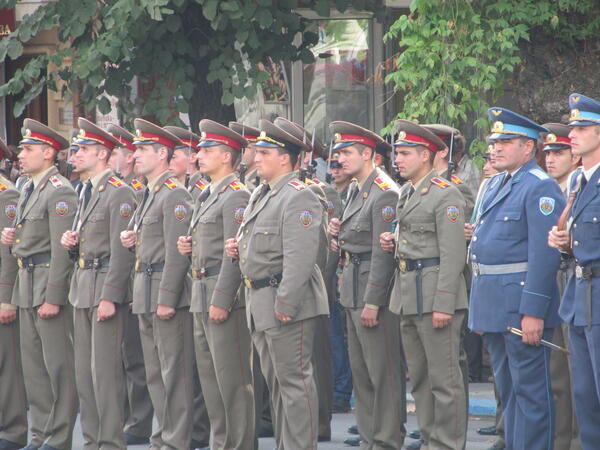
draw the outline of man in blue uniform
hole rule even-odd
[[[572,154],[582,158],[583,173],[577,177],[571,187],[575,190],[575,199],[570,208],[567,230],[559,231],[555,226],[549,234],[548,242],[550,246],[567,252],[571,250],[575,258],[575,276],[570,277],[565,290],[559,316],[569,325],[569,340],[574,398],[582,448],[587,449],[598,448],[600,440],[600,355],[598,351],[600,347],[600,310],[597,306],[600,286],[600,195],[600,170],[596,170],[600,164],[600,102],[579,94],[572,94],[569,98],[571,113],[569,121]]]
[[[560,261],[559,251],[548,247],[545,235],[557,221],[565,203],[564,198],[556,182],[541,170],[534,159],[540,132],[548,132],[545,128],[524,117],[506,109],[493,107],[487,112],[494,125],[490,139],[494,146],[493,152],[497,168],[505,173],[492,178],[483,200],[471,243],[469,253],[473,271],[469,320],[469,329],[482,333],[489,351],[501,400],[505,413],[505,433],[506,447],[515,450],[553,449],[554,410],[549,371],[549,348],[539,346],[541,338],[550,339],[553,329],[559,324],[558,311],[559,298],[556,276]],[[523,338],[509,333],[506,327],[514,327],[523,330]]]

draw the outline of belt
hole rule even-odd
[[[353,281],[352,285],[353,289],[353,307],[356,308],[358,304],[358,295],[359,273],[359,267],[362,261],[367,261],[371,260],[371,252],[359,253],[353,253],[346,251],[344,253],[345,266],[351,263],[353,264],[352,273],[352,277]]]
[[[600,277],[600,266],[590,267],[586,267],[578,265],[575,268],[575,274],[576,278],[585,280],[587,281],[586,292],[586,311],[588,323],[588,327],[592,326],[591,325],[592,319],[592,279]]]
[[[244,277],[244,283],[247,288],[259,289],[266,287],[278,287],[282,279],[282,272],[262,279],[256,280],[252,280],[247,277]]]
[[[48,268],[51,257],[51,252],[44,252],[25,257],[18,257],[17,260],[18,267],[21,269],[26,269],[30,272],[33,271],[34,267],[42,265],[46,265]]]
[[[564,271],[570,271],[573,267],[574,269],[575,259],[573,256],[562,253],[561,254],[561,260],[559,270]]]
[[[489,265],[472,262],[472,266],[473,276],[484,275],[498,275],[525,272],[528,270],[528,263],[524,262],[507,264]]]
[[[95,270],[99,270],[100,268],[108,266],[111,257],[102,257],[104,258],[84,259],[79,257],[78,264],[79,268],[83,270],[88,270],[90,269]]]
[[[196,280],[218,275],[221,269],[221,264],[217,264],[217,265],[209,267],[203,267],[199,269],[193,268],[191,270],[191,277]]]
[[[136,261],[135,267],[135,271],[138,272],[145,273],[146,277],[145,285],[145,300],[146,312],[150,312],[151,308],[151,301],[152,279],[152,274],[154,273],[163,272],[164,266],[164,262],[154,263],[147,263]]]
[[[412,271],[416,271],[416,277],[415,282],[416,292],[417,312],[420,317],[423,313],[422,277],[422,270],[429,267],[440,266],[440,257],[431,257],[433,258],[411,259],[402,259],[398,260],[400,272],[404,273]]]

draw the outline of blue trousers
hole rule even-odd
[[[495,380],[504,410],[506,448],[512,450],[552,450],[554,429],[554,404],[550,378],[550,350],[542,346],[531,346],[522,342],[521,337],[507,333],[485,333],[483,337],[489,352],[494,372]],[[553,329],[546,329],[542,338],[550,341]]]
[[[334,397],[338,397],[349,401],[351,397],[353,388],[352,381],[352,377],[348,353],[348,347],[344,330],[345,317],[342,307],[338,301],[334,301],[330,313],[330,329],[333,373],[334,381],[333,393]]]
[[[586,450],[598,449],[600,445],[600,325],[594,325],[588,327],[570,325],[569,330],[569,344],[571,356],[571,372],[576,414],[582,448]]]

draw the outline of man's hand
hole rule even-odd
[[[331,251],[335,253],[339,253],[340,249],[339,244],[337,238],[333,237],[330,240],[330,242],[329,247]]]
[[[99,304],[97,312],[97,321],[100,322],[107,320],[113,317],[116,313],[116,308],[113,302],[105,299],[102,299]]]
[[[58,315],[60,311],[60,305],[57,305],[46,302],[43,302],[39,307],[37,312],[39,317],[42,319],[49,319],[54,317]]]
[[[472,239],[474,230],[474,225],[467,223],[465,223],[464,226],[464,232],[465,238],[468,242],[469,241]]]
[[[228,256],[234,259],[239,259],[239,246],[238,242],[236,238],[229,238],[225,243],[225,249]]]
[[[553,226],[548,235],[548,245],[552,248],[560,249],[562,247],[569,247],[570,243],[570,235],[568,231],[559,231],[557,226]]]
[[[136,240],[136,233],[132,230],[123,230],[120,234],[120,238],[122,245],[126,248],[131,248],[135,246]]]
[[[292,317],[288,315],[279,312],[275,312],[275,315],[278,321],[279,320],[281,322],[286,323],[290,322],[292,319]]]
[[[168,320],[172,318],[175,315],[176,311],[174,307],[167,306],[165,305],[160,305],[160,303],[157,307],[156,313],[159,318],[163,320]]]
[[[365,306],[361,313],[361,324],[366,327],[370,328],[378,325],[378,310],[370,309]]]
[[[79,241],[79,232],[77,231],[70,231],[66,230],[63,234],[61,238],[61,245],[67,250],[72,250],[78,245]]]
[[[215,323],[220,324],[224,322],[228,319],[229,312],[228,310],[218,306],[214,305],[210,305],[209,310],[209,318]]]
[[[434,311],[432,315],[432,322],[433,328],[437,329],[446,327],[451,322],[453,315],[441,312]]]
[[[0,309],[0,324],[9,324],[13,322],[17,317],[17,310],[15,309]]]
[[[544,328],[544,321],[543,319],[527,315],[524,315],[521,322],[521,329],[523,333],[522,337],[522,341],[528,345],[532,345],[539,346],[541,341]]]
[[[5,245],[9,245],[10,246],[14,244],[16,229],[14,228],[6,227],[8,228],[4,228],[1,235],[0,242]]]
[[[339,235],[340,227],[340,220],[337,218],[332,218],[329,222],[328,226],[327,231],[328,234],[333,237],[337,237]]]
[[[390,253],[394,251],[395,241],[394,243],[395,238],[393,233],[389,232],[384,232],[380,234],[380,244],[382,248],[385,252],[390,252]]]
[[[187,255],[191,253],[192,251],[192,237],[190,236],[180,236],[178,239],[177,244],[177,248],[181,255]]]

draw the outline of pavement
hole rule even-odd
[[[489,383],[471,383],[470,388],[470,403],[467,441],[466,450],[484,450],[489,448],[494,440],[494,436],[481,436],[475,431],[479,428],[494,425],[495,405],[493,385]],[[332,422],[332,441],[319,443],[318,448],[324,450],[339,450],[352,448],[343,444],[343,440],[351,436],[346,431],[349,426],[355,424],[353,412],[345,414],[334,414]],[[407,393],[407,402],[408,418],[406,426],[407,432],[418,428],[415,413],[414,403],[411,394]],[[74,432],[73,449],[83,449],[83,441],[78,418]],[[273,450],[275,446],[274,438],[260,438],[259,443],[259,450]],[[133,449],[147,449],[148,445],[138,445],[127,447]],[[407,436],[405,445],[413,441]]]

